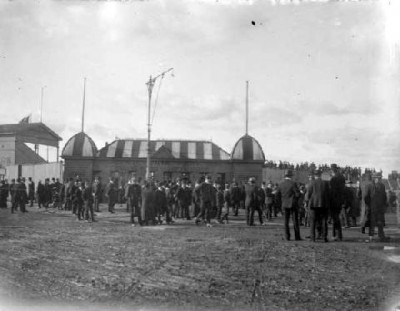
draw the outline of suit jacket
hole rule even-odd
[[[90,186],[83,188],[83,195],[82,193],[83,199],[84,201],[90,204],[92,204],[94,200],[93,194],[93,190],[91,186]]]
[[[159,188],[155,190],[154,198],[156,207],[162,210],[163,210],[168,207],[167,200],[167,199],[165,191],[163,188]]]
[[[239,202],[241,199],[241,191],[239,187],[237,186],[232,186],[230,192],[231,190],[231,200],[234,202]]]
[[[245,207],[247,208],[253,206],[254,208],[257,203],[257,188],[255,184],[246,184],[245,187]]]
[[[131,202],[131,204],[135,204],[136,205],[140,202],[141,198],[141,189],[140,185],[135,183],[136,184],[129,184],[126,191],[126,198],[129,198]]]
[[[386,211],[387,203],[387,197],[384,184],[380,182],[376,183],[372,182],[366,187],[366,197],[369,198],[371,210],[383,213]]]
[[[204,182],[198,186],[200,198],[200,201],[203,203],[208,202],[212,204],[215,204],[215,192],[214,188],[211,184]]]
[[[330,182],[331,200],[331,204],[332,208],[338,209],[339,208],[340,209],[342,204],[344,203],[345,180],[344,176],[340,174],[337,174],[331,178]]]
[[[286,179],[279,185],[279,189],[281,194],[282,208],[292,208],[296,207],[297,199],[298,198],[300,193],[299,192],[298,188],[295,182],[290,179]]]
[[[308,202],[310,208],[328,208],[329,200],[329,186],[327,182],[322,180],[319,178],[316,179],[311,181],[311,183],[308,188],[307,190],[306,199]]]

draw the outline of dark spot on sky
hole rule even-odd
[[[251,23],[254,27],[256,23],[255,21],[251,21]]]
[[[338,79],[338,76],[336,76],[335,79]]]

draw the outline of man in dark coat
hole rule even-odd
[[[265,192],[265,203],[266,211],[265,215],[267,220],[270,221],[272,218],[272,211],[274,198],[273,191],[273,185],[271,181],[270,180],[264,190]]]
[[[51,202],[52,200],[52,185],[50,185],[50,179],[48,178],[45,179],[44,190],[44,206],[47,208]]]
[[[40,179],[37,186],[36,195],[36,197],[38,205],[38,208],[41,208],[44,203],[44,186],[41,181]]]
[[[0,208],[7,208],[7,200],[9,192],[9,187],[7,183],[6,184],[6,180],[2,180],[1,182],[0,189]]]
[[[262,225],[263,223],[263,218],[265,211],[265,197],[266,199],[265,192],[265,182],[264,182],[261,187],[256,187],[256,196],[257,200],[256,207],[255,211],[257,211],[259,219],[260,224]]]
[[[25,183],[25,179],[18,178],[17,180],[16,187],[15,199],[16,205],[20,207],[20,211],[24,213],[26,212],[25,206],[27,197],[27,191]]]
[[[141,201],[141,187],[137,181],[136,176],[132,176],[132,177],[128,185],[126,196],[127,204],[129,204],[130,218],[132,226],[134,226],[135,222],[134,218],[138,216],[138,222],[140,225],[141,221],[140,203]]]
[[[285,221],[285,236],[286,240],[290,240],[290,236],[289,223],[290,216],[292,216],[293,226],[294,226],[295,240],[301,240],[300,234],[299,223],[299,217],[297,203],[297,199],[299,196],[299,191],[296,183],[292,180],[293,174],[292,170],[285,171],[285,177],[283,182],[279,186],[279,192],[281,195],[282,209],[284,213]]]
[[[145,183],[141,191],[142,198],[141,207],[141,221],[142,219],[141,225],[147,225],[150,223],[154,224],[155,222],[155,191],[153,184],[149,181],[145,181]]]
[[[378,173],[373,176],[374,181],[367,186],[366,190],[366,194],[365,198],[369,203],[370,208],[368,212],[370,220],[369,232],[369,236],[370,242],[374,235],[375,227],[378,227],[378,236],[381,241],[386,241],[386,239],[383,228],[384,224],[384,215],[388,206],[387,201],[387,196],[386,192],[385,187],[381,180],[382,176]]]
[[[255,184],[255,178],[251,177],[248,182],[245,186],[245,193],[246,197],[245,198],[246,220],[247,225],[252,226],[254,226],[254,213],[257,208],[257,188]]]
[[[190,220],[189,207],[191,203],[192,199],[192,191],[187,185],[187,179],[183,178],[181,182],[181,186],[177,189],[176,196],[177,202],[179,206],[180,216],[183,218],[187,218],[185,219]]]
[[[167,224],[170,224],[172,220],[169,212],[167,198],[164,183],[161,182],[156,184],[157,189],[155,191],[155,204],[157,208],[159,213],[158,216],[160,215],[164,215]],[[160,217],[159,219],[159,223],[162,223]]]
[[[30,208],[31,206],[32,208],[35,197],[35,183],[33,181],[31,177],[29,177],[28,180],[28,199],[30,203]]]
[[[322,226],[322,235],[325,242],[328,242],[328,227],[327,223],[329,202],[329,184],[321,179],[321,171],[317,170],[315,173],[315,178],[308,187],[305,199],[309,207],[309,212],[311,223],[310,233],[310,237],[311,241],[315,242],[315,238],[316,224],[321,222]]]
[[[345,180],[344,176],[340,173],[339,169],[336,164],[331,164],[332,173],[332,177],[330,181],[330,211],[333,222],[333,236],[334,240],[339,240],[340,242],[343,238],[342,231],[342,227],[340,219],[340,215],[344,201],[345,184]]]
[[[84,218],[84,203],[83,192],[84,188],[81,181],[79,180],[77,180],[75,184],[75,186],[73,196],[73,210],[74,210],[76,215],[77,215],[78,220],[83,220]]]
[[[212,227],[211,224],[211,215],[210,215],[212,207],[215,203],[215,192],[212,185],[210,176],[206,176],[205,181],[198,185],[199,192],[200,198],[200,212],[197,216],[194,223],[198,224],[200,223],[201,219],[205,220],[207,227]]]
[[[115,184],[113,179],[111,177],[107,188],[108,207],[108,211],[111,213],[115,213],[114,207],[117,202],[118,198],[118,186]]]
[[[84,219],[87,221],[91,220],[91,222],[95,222],[93,206],[94,201],[92,185],[89,181],[85,181],[85,186],[83,190],[83,195],[82,193],[84,204]]]
[[[238,186],[237,182],[233,182],[230,189],[231,193],[231,202],[234,216],[238,216],[239,206],[240,208],[241,195],[241,191],[239,187]]]

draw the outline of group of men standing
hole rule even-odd
[[[305,186],[304,203],[309,212],[308,216],[310,221],[310,240],[314,241],[319,237],[328,243],[328,217],[332,222],[332,234],[333,240],[342,241],[343,237],[341,218],[341,214],[346,205],[346,181],[336,164],[331,165],[332,173],[332,178],[328,181],[321,179],[321,171],[317,170],[313,173],[310,183]],[[387,205],[387,200],[385,187],[381,180],[382,176],[376,173],[365,183],[364,188],[358,187],[357,191],[357,195],[363,202],[364,207],[362,213],[363,218],[362,223],[362,230],[365,230],[365,226],[369,226],[369,240],[373,239],[375,227],[378,227],[378,236],[381,241],[386,240],[383,229],[384,223],[384,215]],[[293,172],[289,170],[286,172],[284,180],[279,186],[282,200],[282,207],[285,217],[285,239],[290,240],[289,220],[292,218],[295,240],[301,240],[299,225],[299,209],[298,200],[301,196],[300,190],[297,184],[292,180]]]
[[[2,180],[0,186],[0,208],[7,208],[7,202],[10,198],[11,206],[11,212],[14,213],[19,208],[21,212],[27,212],[26,207],[27,203],[31,208],[35,200],[38,204],[40,209],[42,206],[47,207],[51,205],[57,205],[60,201],[59,196],[62,185],[57,178],[52,178],[52,182],[50,182],[50,178],[46,178],[44,185],[40,180],[35,187],[35,183],[30,176],[27,181],[24,177],[21,177],[16,179],[12,179],[10,184],[7,180]]]
[[[215,218],[219,223],[228,223],[229,215],[238,216],[239,207],[245,208],[247,225],[253,226],[255,214],[257,211],[259,223],[264,224],[280,212],[284,215],[285,238],[290,241],[291,237],[289,226],[290,219],[292,219],[295,240],[301,240],[300,231],[300,220],[303,208],[307,211],[305,218],[310,227],[310,238],[313,242],[319,238],[328,243],[328,218],[332,225],[332,239],[342,241],[343,210],[348,206],[349,190],[346,186],[346,181],[336,164],[331,165],[332,175],[330,181],[322,180],[320,170],[316,170],[311,174],[309,183],[301,186],[293,180],[293,170],[287,170],[282,182],[276,185],[263,182],[259,188],[254,177],[250,178],[247,184],[241,186],[234,181],[223,188],[220,184],[213,183],[210,176],[201,177],[193,187],[186,176],[174,182],[142,181],[133,175],[122,191],[132,226],[165,223],[172,224],[177,217],[190,220],[194,217],[195,224],[204,223],[211,228],[211,219]],[[11,197],[11,212],[13,213],[19,208],[22,212],[26,212],[25,205],[37,200],[38,207],[51,205],[60,209],[70,210],[80,220],[95,221],[94,214],[100,212],[100,203],[104,197],[108,200],[108,212],[113,213],[121,193],[121,188],[112,177],[104,188],[97,176],[93,182],[83,181],[78,177],[71,178],[63,184],[53,178],[52,182],[47,178],[44,185],[39,181],[37,187],[30,177],[26,183],[25,178],[18,178],[9,184],[3,180],[0,185],[0,208],[7,207],[7,197]],[[383,229],[387,200],[386,191],[379,174],[367,175],[363,186],[356,187],[354,196],[363,204],[361,223],[363,234],[368,226],[371,240],[376,226],[378,228],[378,235],[381,240],[386,240]],[[345,212],[344,221],[349,222]],[[352,222],[355,226],[355,218],[353,214]]]

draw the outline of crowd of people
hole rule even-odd
[[[264,163],[264,167],[271,168],[279,169],[283,169],[287,170],[288,169],[296,171],[306,171],[310,172],[314,171],[318,169],[322,172],[330,172],[331,168],[329,164],[315,164],[314,162],[308,163],[310,162],[304,162],[296,164],[291,163],[286,161],[280,161],[276,162],[272,160],[268,160]],[[351,180],[360,180],[362,175],[369,174],[373,174],[377,171],[373,168],[366,168],[363,170],[359,167],[345,166],[341,168],[341,172],[345,177],[346,179]]]
[[[247,226],[255,226],[255,213],[261,226],[278,217],[284,217],[285,239],[290,240],[289,222],[292,218],[295,240],[301,240],[299,226],[310,227],[310,240],[321,239],[328,243],[328,225],[332,223],[332,238],[339,241],[343,239],[342,226],[348,227],[357,226],[357,219],[361,216],[360,225],[363,233],[368,226],[370,239],[374,234],[374,229],[378,226],[378,236],[382,241],[386,238],[383,231],[384,215],[389,201],[379,173],[366,174],[368,180],[363,188],[359,181],[353,184],[351,179],[346,181],[344,173],[349,172],[348,168],[339,169],[336,164],[329,167],[332,174],[330,181],[321,180],[321,176],[326,167],[314,169],[310,174],[308,183],[300,184],[292,180],[294,170],[286,169],[284,180],[279,183],[263,182],[258,185],[253,177],[244,184],[234,181],[223,185],[213,182],[210,176],[205,176],[193,183],[185,176],[174,181],[142,180],[133,175],[125,186],[120,184],[112,177],[107,184],[103,184],[97,176],[93,182],[87,180],[83,181],[78,175],[62,183],[56,178],[46,178],[44,184],[39,180],[37,187],[30,177],[27,182],[24,178],[13,179],[10,184],[4,179],[0,186],[0,208],[8,208],[8,199],[11,204],[11,212],[15,213],[18,209],[24,213],[28,204],[32,207],[35,200],[39,208],[50,207],[72,212],[78,220],[95,221],[95,216],[101,212],[100,203],[106,201],[109,213],[115,213],[115,204],[126,204],[126,210],[130,215],[130,221],[133,226],[140,225],[172,224],[178,219],[194,220],[195,225],[203,224],[212,228],[211,219],[220,224],[226,224],[234,217],[238,217],[240,209],[245,209]]]

